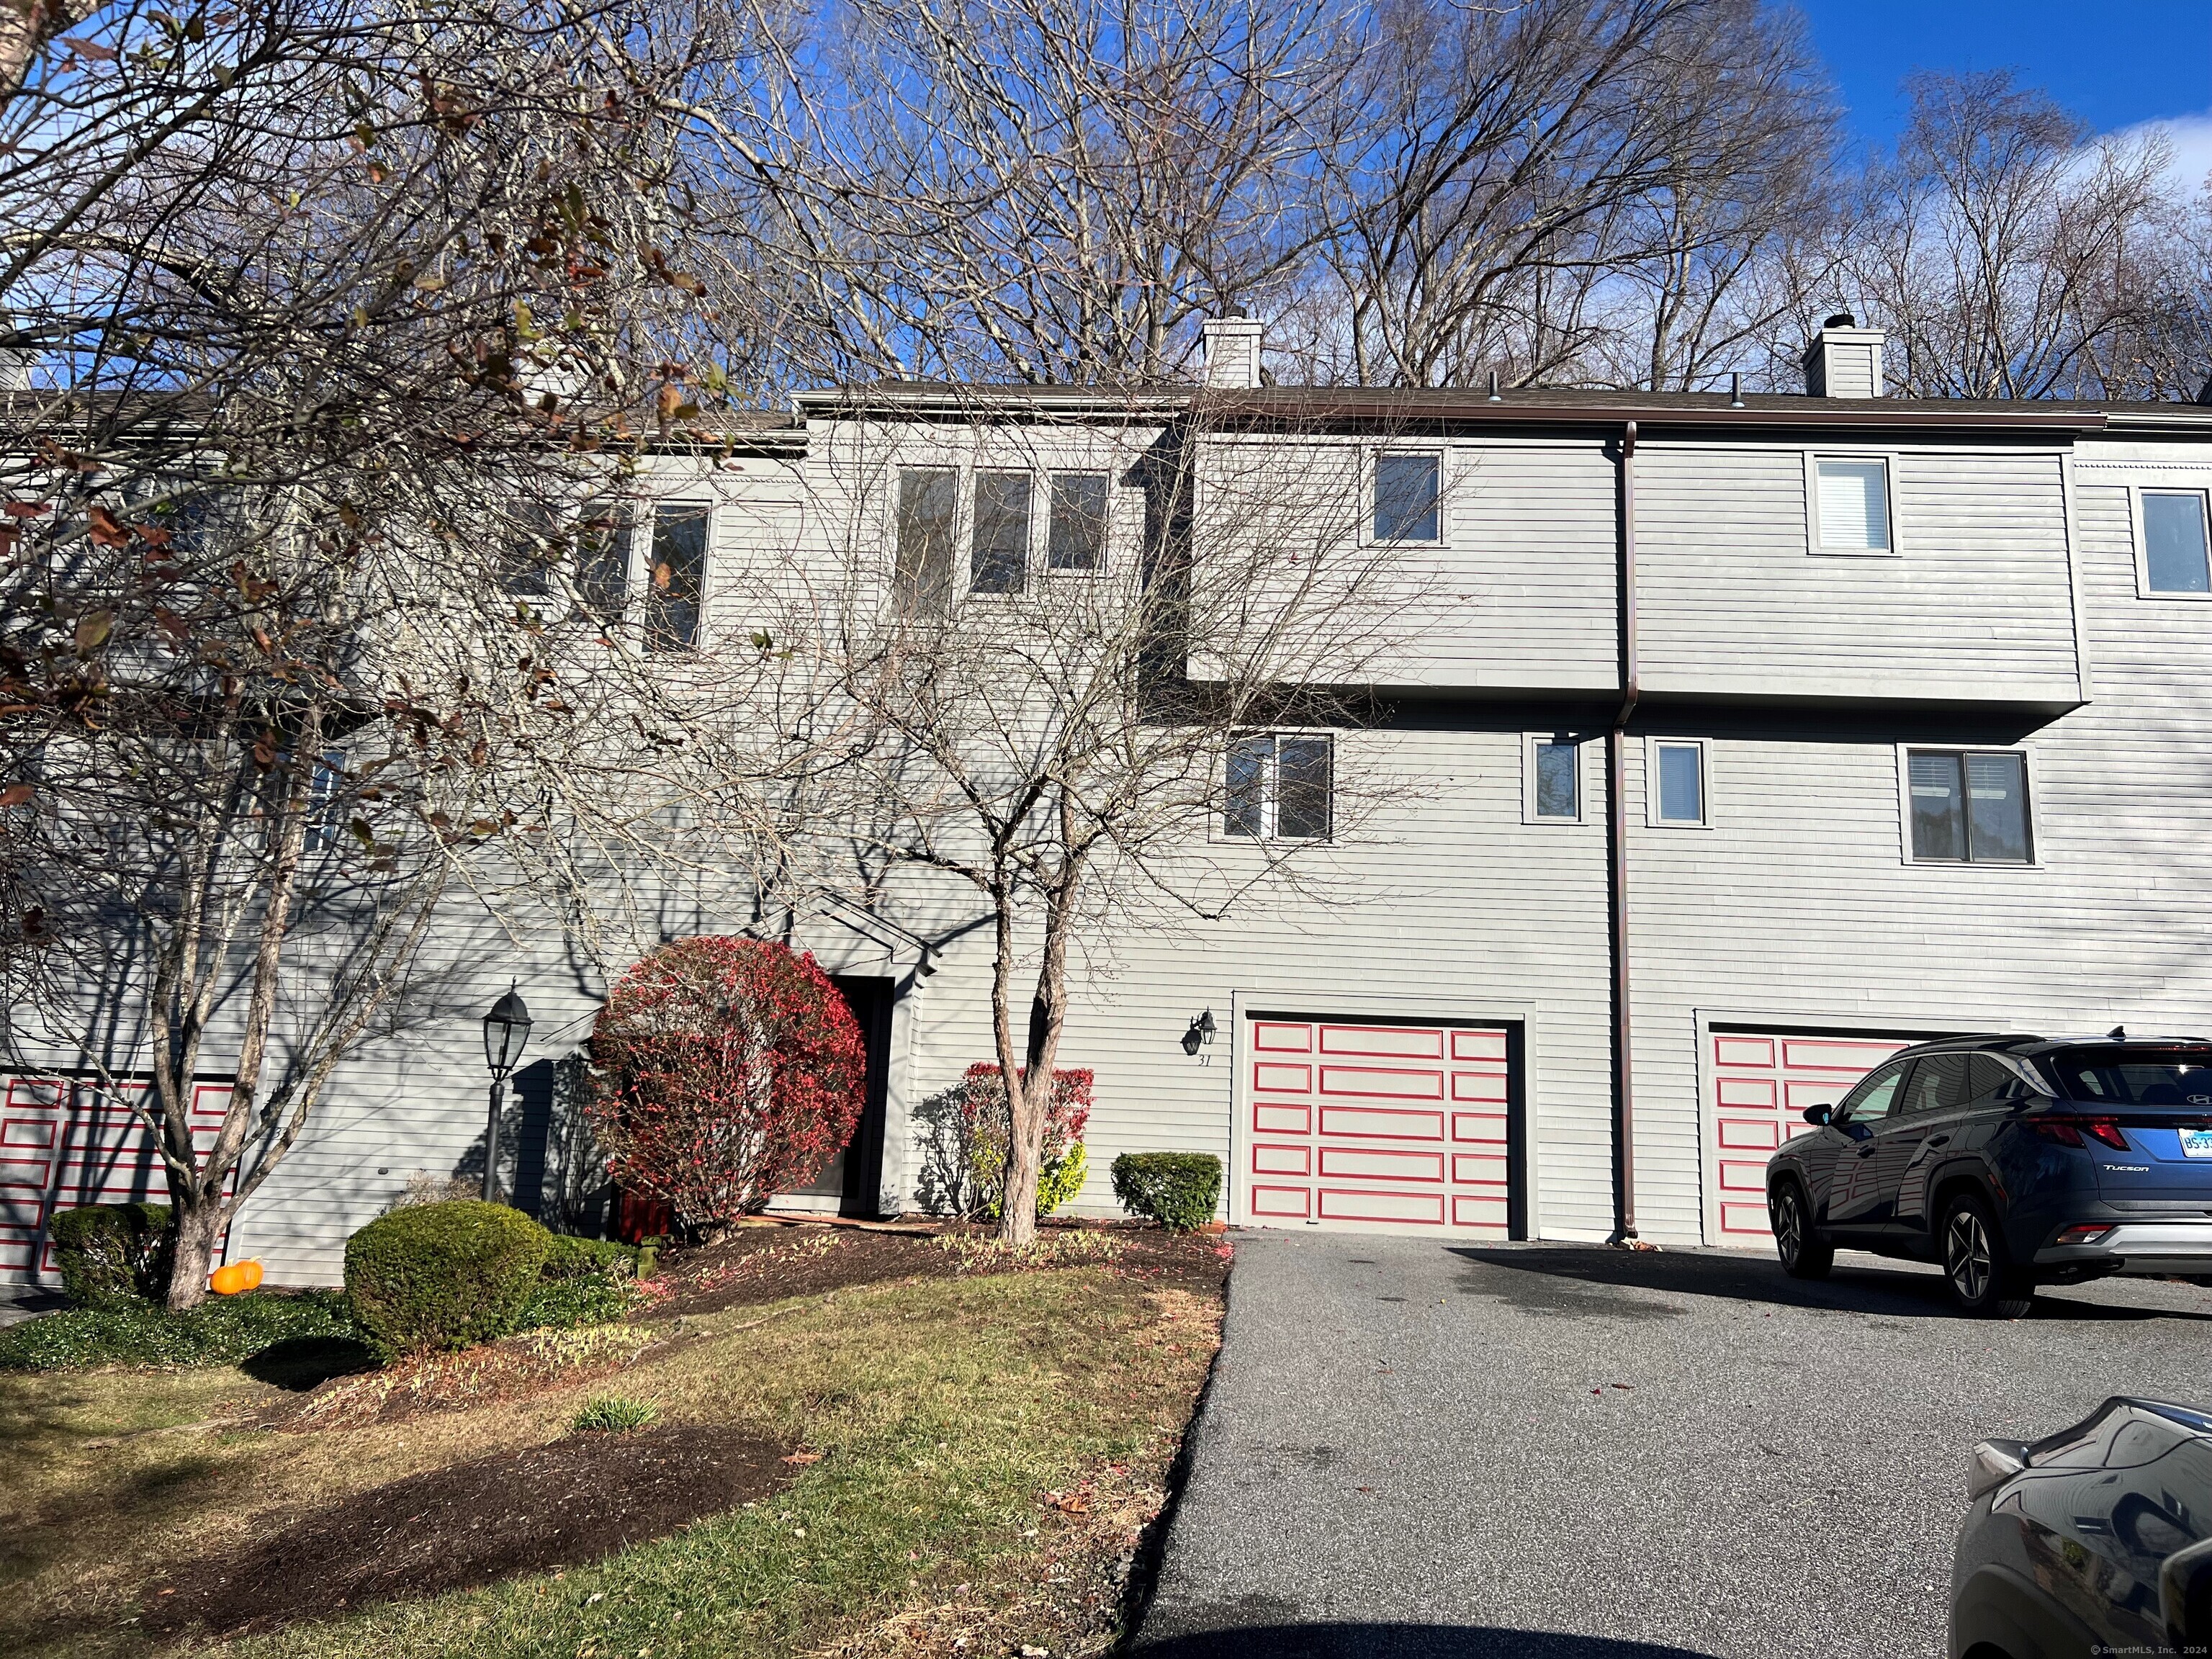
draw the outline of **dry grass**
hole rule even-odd
[[[583,1568],[331,1619],[235,1645],[240,1656],[558,1655],[558,1659],[806,1653],[974,1652],[977,1640],[1095,1652],[1111,1640],[1120,1573],[1150,1513],[1218,1336],[1218,1301],[1183,1290],[1152,1289],[1097,1267],[904,1282],[683,1320],[686,1340],[650,1346],[622,1366],[622,1389],[653,1398],[665,1421],[738,1423],[817,1455],[779,1497]],[[14,1553],[0,1566],[10,1651],[133,1656],[155,1650],[127,1621],[138,1588],[280,1526],[283,1512],[495,1449],[544,1443],[565,1433],[599,1371],[586,1366],[522,1395],[398,1418],[345,1415],[303,1432],[260,1430],[284,1405],[279,1392],[234,1371],[0,1379],[0,1523]]]

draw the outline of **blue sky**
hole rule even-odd
[[[1863,139],[1881,145],[1893,137],[1903,116],[1897,83],[1915,69],[1976,70],[2014,67],[2027,84],[2040,85],[2101,131],[2121,131],[2154,119],[2176,123],[2173,137],[2192,161],[2201,144],[2212,165],[2212,0],[1796,0],[1850,110],[1850,128]]]

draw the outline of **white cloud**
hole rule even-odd
[[[2212,171],[2212,111],[2198,113],[2146,120],[2124,129],[2113,136],[2124,141],[2145,137],[2155,133],[2164,138],[2171,151],[2169,172],[2176,185],[2192,195],[2203,189]]]

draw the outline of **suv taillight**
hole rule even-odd
[[[2039,1117],[2027,1120],[2027,1125],[2035,1134],[2056,1143],[2077,1147],[2084,1146],[2083,1135],[2118,1151],[2129,1151],[2128,1140],[2116,1119],[2106,1117]]]

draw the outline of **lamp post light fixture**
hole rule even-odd
[[[1194,1018],[1181,1040],[1181,1046],[1187,1055],[1195,1056],[1202,1045],[1210,1044],[1214,1041],[1217,1027],[1209,1006],[1198,1016]]]
[[[486,1202],[496,1201],[496,1149],[506,1079],[520,1060],[532,1022],[526,1006],[512,981],[509,991],[498,1000],[483,1018],[486,1060],[492,1075],[487,1127],[486,1159],[482,1196]]]

